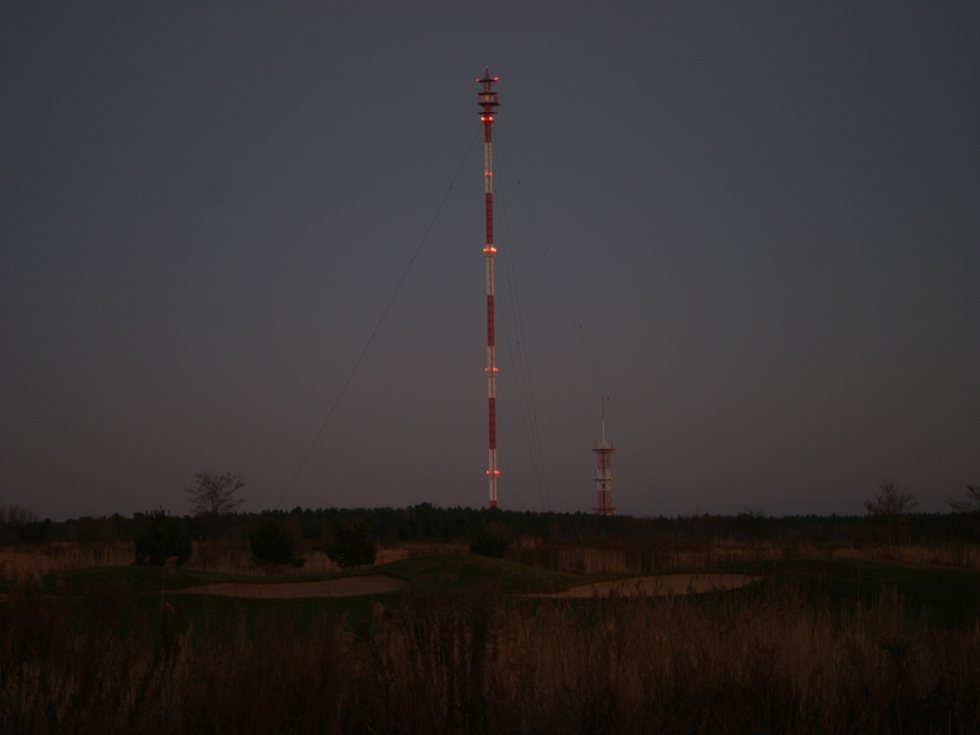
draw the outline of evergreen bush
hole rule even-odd
[[[498,558],[503,558],[514,538],[504,524],[499,522],[489,525],[483,521],[478,527],[470,542],[470,552],[477,555]]]
[[[161,507],[146,514],[144,524],[134,533],[135,548],[135,561],[139,565],[163,566],[170,557],[177,557],[176,566],[180,566],[187,562],[191,553],[191,537],[178,519],[169,515],[167,511]]]
[[[371,530],[369,524],[361,519],[348,523],[343,523],[339,526],[335,535],[335,543],[327,545],[325,550],[329,558],[343,569],[349,569],[359,566],[373,564],[376,558],[377,548],[371,536]]]
[[[254,564],[259,565],[279,564],[300,567],[306,560],[295,556],[295,541],[292,533],[281,525],[269,519],[264,519],[257,531],[253,531],[248,534]]]

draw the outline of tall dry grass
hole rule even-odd
[[[844,546],[833,548],[831,556],[843,558],[867,558],[925,564],[933,564],[967,568],[980,570],[980,545],[960,543],[958,544],[928,545],[909,545],[877,546],[859,549]]]
[[[781,543],[765,541],[752,542],[729,540],[695,539],[676,541],[654,541],[642,539],[619,538],[615,539],[523,539],[508,551],[507,558],[520,563],[556,571],[570,571],[591,574],[648,574],[690,569],[707,569],[735,562],[792,558],[861,558],[935,564],[980,569],[980,546],[962,544],[900,546],[870,545]]]
[[[0,547],[0,580],[5,581],[25,580],[41,575],[73,569],[103,566],[119,566],[133,563],[135,556],[135,545],[131,542],[85,543],[60,542],[47,544],[27,544],[11,545]]]
[[[14,581],[31,579],[41,575],[75,569],[105,566],[125,566],[133,563],[135,556],[135,546],[132,542],[84,543],[61,542],[49,544],[30,545],[25,544],[0,547],[0,581]],[[252,564],[251,552],[247,541],[193,542],[191,557],[185,568],[246,576],[264,576],[267,568]],[[463,553],[469,549],[465,543],[411,543],[378,548],[375,565],[428,554],[449,553]],[[285,575],[312,575],[334,573],[341,569],[311,543],[299,551],[307,559],[302,568],[287,567],[276,572]]]
[[[120,632],[119,618],[125,602],[107,597],[97,606],[101,616],[80,632],[71,625],[67,601],[17,593],[0,610],[0,731],[12,733],[218,733],[697,733],[966,733],[980,730],[980,624],[948,631],[910,620],[899,599],[886,596],[871,608],[835,614],[828,603],[809,604],[796,592],[770,590],[754,601],[714,595],[700,600],[620,598],[598,603],[593,616],[562,603],[545,602],[535,608],[514,604],[488,590],[467,594],[449,588],[411,599],[406,610],[390,612],[377,607],[370,629],[357,639],[348,627],[323,618],[308,631],[297,632],[287,618],[267,617],[250,637],[244,633],[198,635],[175,628],[170,611]]]
[[[572,571],[590,574],[652,574],[687,569],[707,569],[732,562],[789,558],[862,558],[953,566],[980,570],[980,547],[971,544],[903,545],[799,544],[700,539],[677,541],[654,541],[639,539],[544,539],[525,537],[518,540],[508,552],[506,559],[531,566],[558,571]],[[15,581],[55,572],[88,567],[127,565],[133,562],[135,549],[132,542],[90,543],[62,543],[0,547],[0,580]],[[247,541],[195,542],[187,568],[246,576],[266,575],[265,567],[253,565]],[[429,554],[466,553],[469,545],[462,543],[416,542],[379,547],[375,564],[380,564]],[[315,544],[308,544],[299,551],[307,560],[301,569],[286,568],[278,573],[295,576],[332,573],[340,570]]]

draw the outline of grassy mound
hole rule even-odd
[[[210,584],[230,582],[262,585],[307,582],[353,576],[386,575],[404,579],[417,591],[424,591],[436,585],[448,584],[468,588],[493,585],[503,593],[514,594],[558,591],[591,581],[592,577],[539,569],[503,560],[472,555],[447,554],[417,557],[335,574],[279,577],[252,577],[179,569],[165,576],[161,568],[135,565],[87,568],[46,575],[44,581],[47,592],[61,591],[72,596],[113,593],[117,594],[175,592],[183,589]]]
[[[980,572],[974,570],[899,562],[844,558],[803,558],[737,563],[726,565],[724,571],[764,575],[778,587],[792,586],[804,590],[812,600],[826,594],[834,604],[853,607],[859,603],[866,607],[878,602],[882,595],[896,594],[903,599],[912,615],[933,617],[938,624],[953,625],[974,619],[980,612]]]
[[[92,567],[44,575],[45,590],[49,592],[64,592],[72,596],[142,593],[151,592],[160,593],[161,589],[169,591],[211,583],[242,580],[242,578],[231,575],[181,569],[174,570],[171,576],[164,576],[162,567],[130,565],[126,566]]]
[[[426,591],[438,586],[450,585],[463,588],[471,588],[492,586],[507,594],[518,594],[560,591],[576,585],[589,583],[593,578],[586,575],[566,573],[540,569],[499,559],[468,554],[450,554],[424,556],[392,562],[374,567],[360,573],[389,575],[403,579],[409,582],[413,590]]]

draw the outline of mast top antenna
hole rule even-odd
[[[483,89],[479,93],[479,103],[482,108],[482,113],[481,118],[485,121],[492,121],[495,109],[499,104],[496,91],[493,88],[493,84],[500,79],[489,75],[489,68],[487,65],[484,78],[475,80],[483,85]]]

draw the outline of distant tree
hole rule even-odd
[[[32,510],[15,505],[10,507],[0,506],[0,542],[5,543],[16,541],[23,541],[25,527],[39,523],[38,517]]]
[[[193,515],[204,517],[208,523],[210,536],[214,537],[220,517],[235,511],[242,505],[243,501],[238,495],[238,491],[245,485],[240,476],[230,473],[219,475],[212,471],[203,471],[196,474],[194,483],[183,488],[188,495]]]
[[[171,516],[162,507],[146,514],[143,524],[134,534],[136,563],[140,565],[163,566],[169,557],[176,557],[176,567],[186,563],[191,554],[191,539],[183,525],[179,520]]]
[[[732,524],[734,532],[740,537],[751,540],[760,540],[766,536],[766,521],[764,509],[751,506],[746,506],[745,510],[737,515]]]
[[[325,551],[329,558],[343,569],[349,569],[359,566],[373,564],[376,558],[376,546],[371,536],[371,528],[365,520],[356,520],[352,522],[342,522],[334,535],[334,543],[326,545]]]
[[[980,547],[980,485],[967,485],[967,500],[957,500],[952,498],[948,498],[949,505],[956,511],[970,516],[974,524],[975,540],[976,544]]]
[[[864,501],[864,508],[874,517],[883,519],[886,524],[887,530],[888,545],[892,545],[893,531],[895,525],[906,520],[906,515],[917,506],[918,502],[907,488],[899,487],[892,478],[883,478],[879,483],[879,491],[871,498]]]
[[[257,565],[292,565],[297,567],[302,566],[305,560],[295,555],[295,543],[293,534],[279,523],[269,519],[264,519],[261,524],[259,529],[248,534],[253,561]]]
[[[8,507],[0,506],[0,523],[7,523],[11,525],[23,525],[36,522],[40,519],[35,512],[29,509],[15,505]]]
[[[470,552],[477,555],[498,558],[503,558],[514,538],[505,525],[499,522],[492,524],[481,522],[470,541]]]

